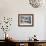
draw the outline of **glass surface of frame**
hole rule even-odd
[[[34,24],[34,15],[32,14],[18,14],[18,26],[33,26]]]

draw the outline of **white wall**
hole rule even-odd
[[[45,36],[46,36],[45,33],[46,35],[45,30],[45,20],[44,22],[46,13],[46,7],[45,9],[46,6],[45,6],[38,8],[34,8],[30,6],[32,5],[30,5],[28,0],[0,0],[0,17],[6,16],[7,17],[12,17],[13,19],[12,26],[10,30],[11,31],[8,31],[10,34],[18,40],[26,40],[30,37],[32,37],[35,33],[37,35],[37,39],[41,40],[45,40],[46,39]],[[19,12],[21,14],[34,14],[34,26],[32,27],[18,27],[18,16]],[[1,31],[0,30],[0,35],[3,35],[1,33],[3,32]],[[0,40],[1,39],[4,37],[0,36]]]

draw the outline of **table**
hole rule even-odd
[[[7,43],[16,45],[17,46],[41,46],[39,45],[43,46],[46,46],[46,40],[43,40],[35,41],[23,40],[7,40]]]

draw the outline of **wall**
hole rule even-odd
[[[38,8],[34,8],[30,6],[32,5],[30,5],[28,0],[0,0],[0,18],[5,16],[8,17],[12,17],[13,19],[12,25],[10,31],[7,32],[11,34],[9,35],[13,35],[11,36],[15,38],[14,39],[16,38],[16,40],[26,40],[30,38],[28,37],[32,37],[35,33],[37,35],[37,39],[41,40],[45,40],[46,39],[45,36],[46,32],[45,34],[45,20],[44,22],[45,18],[46,12],[45,14],[46,10],[46,6],[45,6]],[[19,12],[21,14],[34,14],[34,26],[32,27],[18,27],[18,16]],[[0,35],[2,35],[4,34],[2,30],[1,32],[0,30]],[[0,36],[0,39],[4,39],[4,37]],[[2,33],[3,33],[3,34],[2,34]]]

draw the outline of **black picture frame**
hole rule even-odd
[[[33,27],[34,25],[34,14],[18,14],[18,26],[25,27]]]

